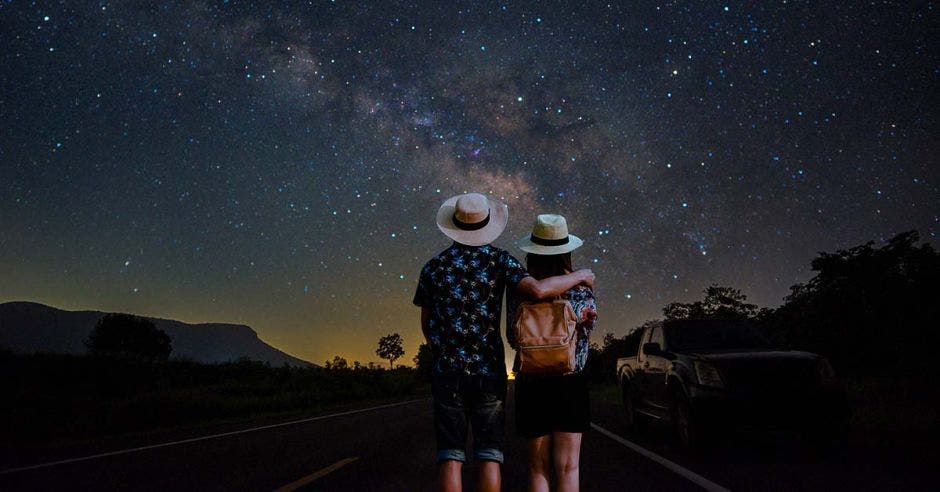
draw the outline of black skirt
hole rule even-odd
[[[515,419],[517,433],[524,438],[531,439],[554,432],[569,432],[584,433],[590,428],[590,408],[587,378],[583,372],[568,375],[546,376],[519,376],[515,381]]]

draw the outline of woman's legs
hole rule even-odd
[[[528,441],[528,463],[529,473],[528,488],[529,492],[549,492],[549,475],[551,471],[551,453],[552,443],[551,434],[547,434]]]
[[[560,492],[577,492],[579,489],[579,463],[580,449],[582,433],[554,432],[551,434],[552,448],[552,459],[554,466],[558,490]]]

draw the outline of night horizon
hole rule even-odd
[[[433,223],[440,202],[457,193],[477,190],[509,204],[510,225],[494,244],[523,259],[514,242],[528,232],[537,213],[560,213],[586,244],[574,254],[574,266],[592,268],[597,275],[599,322],[595,342],[607,331],[620,336],[660,313],[672,301],[693,301],[712,283],[738,288],[759,306],[778,307],[793,285],[811,279],[810,262],[817,254],[888,239],[911,229],[936,247],[939,220],[936,101],[938,70],[934,5],[848,7],[783,3],[750,8],[733,3],[691,8],[647,3],[628,8],[515,5],[461,6],[251,5],[181,1],[146,8],[104,3],[46,8],[13,1],[0,5],[6,49],[0,55],[0,112],[7,124],[0,135],[1,301],[33,301],[62,309],[114,311],[188,321],[248,324],[265,342],[318,365],[338,354],[351,361],[380,361],[374,352],[378,337],[397,331],[404,337],[408,365],[422,338],[412,298],[422,264],[450,244]]]

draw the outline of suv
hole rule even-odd
[[[633,430],[643,425],[650,419],[669,421],[680,446],[691,449],[702,443],[713,430],[730,427],[786,428],[804,431],[814,441],[829,442],[845,433],[849,413],[844,389],[827,360],[814,352],[774,349],[750,322],[734,320],[668,320],[648,326],[642,334],[637,355],[618,359],[617,374],[622,392],[627,428]]]

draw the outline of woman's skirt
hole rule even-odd
[[[517,433],[524,438],[531,439],[554,432],[562,432],[583,433],[590,428],[590,409],[587,376],[582,372],[568,375],[536,376],[518,376],[515,382],[515,417]]]

